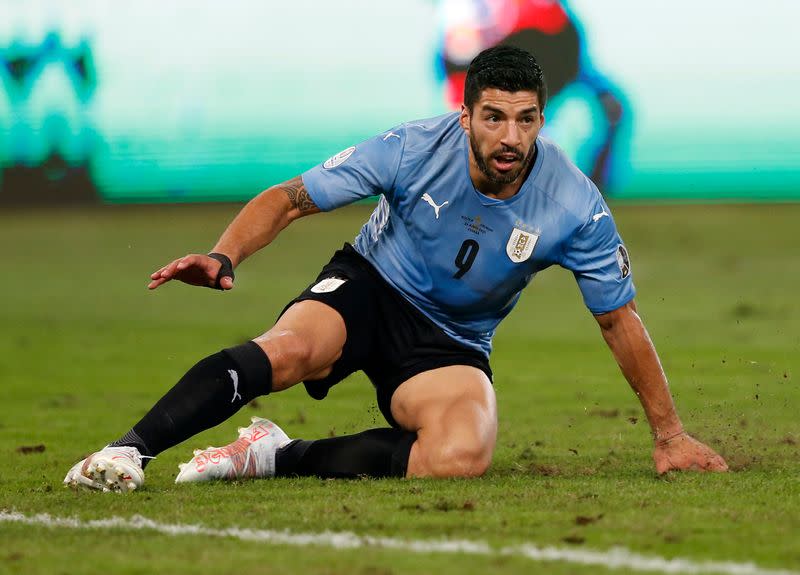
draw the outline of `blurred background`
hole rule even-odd
[[[531,49],[543,66],[550,88],[545,135],[557,141],[611,199],[715,201],[800,200],[800,44],[794,31],[800,5],[790,0],[681,0],[645,2],[634,0],[455,0],[250,2],[34,0],[0,0],[0,205],[47,203],[141,203],[247,199],[264,188],[293,176],[341,150],[401,122],[459,110],[466,66],[478,51],[501,42]]]

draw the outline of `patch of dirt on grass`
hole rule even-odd
[[[594,523],[600,520],[604,517],[604,514],[600,514],[596,516],[579,516],[581,515],[575,517],[575,524],[581,526],[589,525]]]
[[[455,502],[442,499],[429,507],[419,503],[413,504],[403,504],[398,507],[401,510],[422,512],[433,511],[441,511],[445,512],[454,511],[463,511],[470,512],[476,510],[477,504],[471,500],[466,500],[462,503]]]
[[[557,467],[552,465],[540,464],[535,463],[530,465],[528,469],[530,473],[547,477],[553,477],[562,475],[562,471]]]
[[[16,453],[27,454],[40,453],[44,452],[46,448],[44,444],[37,444],[39,445],[25,446],[20,446],[16,448]]]
[[[589,415],[598,417],[607,418],[616,418],[620,416],[620,409],[601,409],[597,408],[589,411]]]
[[[742,453],[744,454],[735,454],[726,456],[726,461],[728,464],[730,470],[736,472],[747,470],[761,462],[761,457]]]

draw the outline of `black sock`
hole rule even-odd
[[[390,428],[370,430],[354,435],[312,441],[296,440],[276,452],[276,476],[316,476],[324,478],[387,477],[405,477],[411,448],[417,437],[416,433]]]
[[[152,457],[200,432],[215,426],[229,418],[252,399],[270,392],[272,385],[271,363],[259,345],[252,341],[241,345],[223,350],[204,359],[191,368],[167,394],[124,436],[109,445],[116,446],[135,446],[143,455]]]

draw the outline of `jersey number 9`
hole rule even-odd
[[[462,244],[454,262],[458,270],[453,276],[455,279],[459,279],[465,275],[471,268],[479,250],[479,243],[473,239],[466,239]]]

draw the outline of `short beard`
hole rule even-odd
[[[480,170],[492,184],[504,185],[512,183],[518,179],[522,174],[526,173],[536,153],[535,139],[528,152],[521,164],[519,170],[503,174],[495,173],[490,167],[486,158],[481,155],[478,145],[471,132],[469,138],[470,145],[476,162]],[[520,154],[520,151],[513,148],[502,150],[506,153],[511,152]]]

